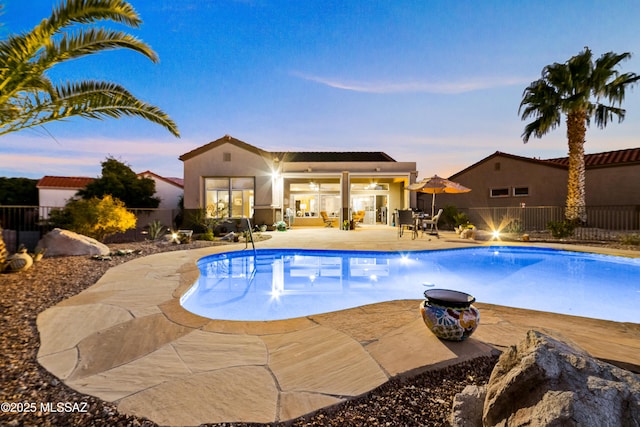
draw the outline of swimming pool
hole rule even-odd
[[[453,289],[471,294],[480,302],[623,322],[640,322],[640,259],[527,247],[487,246],[470,248],[403,252],[313,250],[299,249],[263,249],[221,253],[207,256],[197,261],[201,277],[181,298],[181,305],[190,312],[213,319],[256,321],[285,319],[346,309],[379,302],[406,299],[423,299],[424,290],[435,288]]]

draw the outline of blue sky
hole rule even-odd
[[[436,174],[447,177],[497,151],[531,157],[563,157],[567,152],[564,126],[525,145],[520,138],[525,125],[517,113],[524,87],[539,76],[544,65],[565,61],[588,45],[596,56],[608,51],[633,53],[633,58],[623,63],[621,70],[640,73],[640,4],[636,1],[494,1],[448,1],[162,0],[131,0],[145,24],[139,29],[124,29],[148,43],[158,54],[161,62],[154,64],[137,53],[118,50],[94,55],[55,67],[50,75],[55,80],[97,79],[118,82],[142,99],[160,107],[177,122],[183,138],[176,139],[161,127],[140,119],[93,121],[78,119],[0,137],[0,175],[39,178],[44,175],[99,176],[101,162],[109,155],[127,163],[137,172],[150,170],[161,175],[182,177],[184,168],[178,156],[227,134],[267,150],[312,151],[340,150],[361,151],[383,151],[399,161],[416,161],[420,178]],[[587,131],[586,153],[640,147],[640,86],[626,95],[627,116],[623,124],[612,123],[604,131],[593,127]],[[0,36],[27,30],[49,15],[55,0],[5,0]]]

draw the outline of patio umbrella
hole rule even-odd
[[[432,194],[432,203],[431,216],[434,217],[435,203],[435,195],[442,193],[465,193],[472,190],[460,184],[435,175],[434,176],[427,178],[415,183],[411,184],[407,187],[410,191],[414,191]]]

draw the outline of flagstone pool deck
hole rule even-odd
[[[196,262],[200,257],[221,251],[244,250],[243,243],[187,251],[168,252],[136,259],[111,269],[92,287],[41,313],[37,320],[41,343],[37,361],[73,389],[116,403],[120,412],[146,417],[161,425],[186,426],[220,422],[264,422],[285,421],[365,393],[397,376],[409,375],[489,354],[520,342],[528,329],[535,329],[577,344],[595,356],[638,372],[640,368],[640,324],[613,322],[477,303],[482,321],[472,337],[465,342],[446,342],[438,339],[425,327],[418,310],[420,299],[382,303],[337,312],[273,322],[243,322],[212,320],[191,314],[180,307],[179,298],[198,278]],[[425,236],[412,241],[407,234],[399,240],[392,227],[362,227],[348,232],[333,228],[311,228],[269,233],[273,238],[258,243],[256,247],[383,250],[445,249],[480,244],[461,241],[452,233],[441,233],[441,237]],[[543,246],[639,257],[639,252],[548,244]]]

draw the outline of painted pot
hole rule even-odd
[[[425,300],[420,305],[420,311],[423,319],[427,327],[440,339],[456,341],[461,341],[469,337],[474,332],[478,325],[480,318],[479,312],[472,304],[476,301],[474,297],[466,293],[452,290],[442,289],[431,289],[424,292]]]

